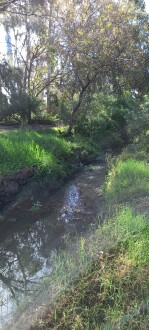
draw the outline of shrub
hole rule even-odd
[[[20,92],[12,94],[10,99],[10,103],[8,107],[8,113],[10,116],[15,114],[19,115],[21,123],[26,123],[29,121],[31,114],[31,112],[35,113],[38,111],[39,111],[41,105],[41,101],[33,95],[31,94],[20,91]]]
[[[129,102],[124,99],[126,98],[117,98],[116,96],[108,95],[104,95],[103,93],[99,93],[93,95],[89,103],[87,105],[87,99],[83,102],[80,114],[77,119],[75,128],[77,132],[80,132],[86,136],[89,136],[93,138],[98,139],[104,138],[108,136],[110,141],[111,139],[111,144],[123,145],[127,141],[126,122],[127,114],[129,111],[131,100]]]
[[[3,120],[6,114],[6,110],[8,107],[8,101],[6,95],[4,95],[1,91],[0,96],[0,120]]]

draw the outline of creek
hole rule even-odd
[[[82,236],[88,231],[91,226],[95,226],[97,222],[97,218],[102,212],[102,205],[103,201],[102,192],[102,188],[105,180],[105,176],[107,168],[105,163],[101,164],[97,163],[86,167],[72,179],[64,185],[64,187],[52,193],[43,188],[39,187],[26,188],[19,196],[0,216],[3,221],[7,225],[0,231],[0,326],[3,330],[7,322],[13,322],[13,314],[23,300],[33,295],[34,291],[36,291],[39,283],[45,276],[50,275],[54,265],[55,256],[61,251],[66,249],[66,241],[72,238]]]

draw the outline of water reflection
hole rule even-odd
[[[62,220],[66,223],[68,223],[72,220],[74,213],[75,209],[77,206],[79,202],[80,196],[79,190],[77,186],[75,185],[71,185],[68,190],[67,189],[66,195],[64,199],[64,205],[61,210],[60,213],[60,217],[59,215],[58,220]]]
[[[102,170],[99,166],[92,169],[92,176],[89,170],[81,174],[63,189],[55,193],[51,196],[44,191],[32,192],[27,198],[15,203],[3,216],[5,219],[15,219],[15,221],[11,221],[7,227],[0,235],[0,314],[0,323],[2,324],[10,318],[17,305],[20,305],[20,301],[25,298],[29,299],[37,288],[40,281],[46,274],[50,274],[53,267],[54,258],[58,251],[65,248],[65,241],[67,233],[72,234],[82,232],[83,228],[92,222],[95,215],[98,211],[99,207],[99,198],[100,194],[99,187],[104,180],[104,175],[100,183],[99,174]]]
[[[1,245],[0,254],[0,266],[1,270],[0,275],[1,284],[0,289],[0,300],[1,316],[1,320],[6,320],[10,313],[12,308],[18,303],[21,296],[30,296],[35,289],[41,278],[45,276],[45,274],[50,273],[53,259],[55,255],[57,249],[58,250],[60,242],[56,239],[54,241],[54,231],[50,225],[47,221],[37,221],[33,226],[29,226],[22,232],[12,233],[7,240]],[[56,238],[58,234],[58,227],[56,233]],[[55,249],[53,246],[54,243]]]

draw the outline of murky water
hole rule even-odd
[[[65,249],[66,236],[72,237],[85,234],[91,224],[96,223],[97,214],[101,212],[102,196],[102,188],[105,178],[106,166],[101,166],[96,164],[88,167],[60,190],[51,194],[43,189],[32,188],[32,189],[23,193],[14,204],[1,214],[1,219],[7,222],[7,226],[0,232],[0,322],[2,330],[5,322],[10,320],[16,307],[23,299],[32,295],[40,280],[52,270],[55,256],[60,250]]]

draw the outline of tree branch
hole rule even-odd
[[[43,91],[45,89],[50,86],[50,85],[57,77],[59,73],[58,71],[57,73],[52,79],[48,80],[48,81],[40,90],[36,95],[37,98]]]
[[[2,12],[6,10],[9,6],[10,5],[16,2],[18,0],[11,0],[9,1],[4,1],[1,3],[0,4],[0,12]]]

